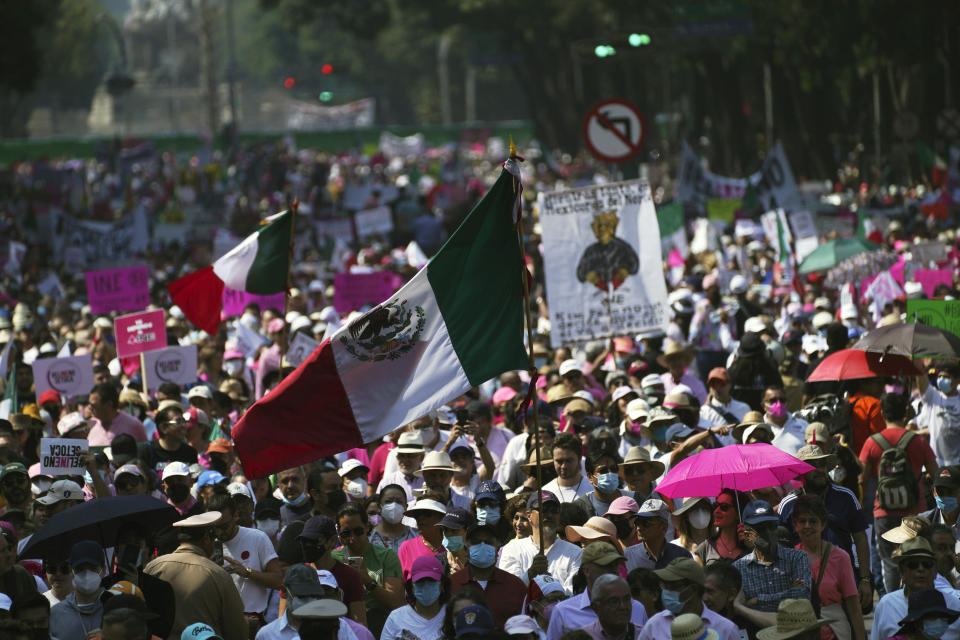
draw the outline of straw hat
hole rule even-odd
[[[776,616],[776,625],[762,629],[756,633],[759,640],[786,640],[812,630],[819,629],[830,620],[818,618],[814,612],[812,604],[809,600],[793,599],[785,599],[780,602]]]
[[[917,536],[906,540],[896,549],[892,555],[892,559],[898,566],[901,561],[916,558],[923,558],[935,560],[931,545],[925,538]]]
[[[601,540],[606,540],[615,544],[618,544],[616,527],[612,521],[606,518],[597,516],[593,516],[582,526],[578,526],[570,525],[566,526],[566,539],[570,542],[577,544],[584,540],[590,541]]]
[[[743,432],[747,427],[762,423],[764,422],[763,412],[752,410],[746,413],[741,421],[731,432],[732,437],[739,442],[743,442],[742,437]]]
[[[650,465],[657,469],[657,475],[658,477],[664,473],[665,469],[665,465],[660,461],[652,460],[649,450],[644,447],[638,446],[634,446],[629,449],[626,456],[620,466],[637,465]]]
[[[455,470],[452,466],[450,457],[446,452],[440,451],[431,451],[426,454],[420,469],[414,471],[414,476],[419,477],[423,477],[424,471],[430,470],[455,472]]]
[[[799,460],[810,463],[821,462],[830,468],[836,466],[837,459],[835,455],[830,453],[825,453],[821,447],[817,445],[805,445],[797,451],[796,456]]]
[[[553,405],[562,405],[574,398],[572,394],[563,383],[550,387],[547,392],[547,402]]]
[[[678,418],[674,412],[668,409],[661,407],[653,407],[649,412],[644,425],[640,427],[641,435],[653,442],[654,438],[653,429],[659,424],[671,424],[677,422]]]
[[[677,616],[671,623],[670,628],[672,640],[719,640],[719,636],[716,630],[712,628],[706,628],[700,616],[692,613],[688,613]]]
[[[543,445],[540,449],[540,458],[541,466],[548,467],[553,465],[552,454],[552,448]],[[529,455],[527,464],[521,465],[521,469],[528,475],[532,475],[535,473],[536,463],[536,450],[531,450]]]
[[[663,353],[657,356],[657,363],[666,368],[669,368],[668,359],[672,356],[679,356],[683,358],[685,367],[693,361],[694,355],[693,351],[684,343],[668,339],[665,342]]]

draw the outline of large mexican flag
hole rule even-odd
[[[260,477],[376,440],[504,371],[530,367],[523,343],[522,303],[524,264],[517,233],[521,187],[516,162],[509,160],[496,183],[427,265],[398,292],[331,336],[279,385],[250,408],[233,430],[236,448],[248,477]]]

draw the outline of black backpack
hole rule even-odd
[[[904,510],[913,508],[918,502],[918,484],[907,452],[907,448],[915,433],[909,431],[901,437],[896,446],[891,445],[889,441],[880,434],[874,434],[870,437],[882,450],[878,470],[877,498],[880,507],[885,510]]]

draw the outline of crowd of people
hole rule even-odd
[[[7,343],[3,389],[10,415],[0,422],[0,637],[15,639],[396,639],[642,640],[833,640],[960,638],[960,445],[960,364],[934,359],[921,376],[806,382],[818,365],[876,325],[904,322],[905,297],[888,300],[874,313],[846,301],[817,274],[778,287],[774,248],[763,237],[724,235],[718,248],[687,257],[680,274],[670,266],[669,324],[663,328],[578,346],[552,343],[535,211],[528,214],[526,249],[535,284],[531,370],[506,372],[378,440],[265,478],[248,478],[235,451],[230,428],[293,369],[285,352],[297,332],[322,340],[352,318],[333,309],[333,274],[339,270],[390,270],[408,278],[433,253],[500,169],[484,149],[442,149],[422,159],[313,154],[281,144],[191,161],[158,153],[125,165],[118,157],[58,166],[80,181],[61,177],[52,191],[34,162],[8,168],[12,190],[0,199],[0,229],[27,247],[25,257],[1,276],[0,345]],[[165,309],[168,344],[198,345],[197,381],[146,389],[140,372],[118,360],[111,314],[95,316],[86,302],[82,274],[67,273],[36,231],[34,211],[55,205],[75,216],[108,219],[132,199],[147,203],[151,219],[191,206],[219,212],[238,231],[296,195],[306,219],[325,219],[352,185],[375,186],[364,206],[390,206],[394,231],[354,246],[315,235],[299,245],[285,309],[248,306],[213,335],[198,331],[171,302],[163,285],[210,258],[210,240],[157,245],[140,258],[151,267],[151,305]],[[657,491],[671,469],[707,450],[761,442],[806,463],[805,471],[772,486],[679,497]],[[64,352],[93,355],[95,385],[73,398],[37,390],[31,364]],[[160,528],[132,515],[109,531],[70,526],[88,506],[135,504],[124,496],[150,496],[170,521]],[[909,209],[916,192],[897,195],[910,213],[879,238],[892,252],[907,253],[921,239],[942,239],[955,268],[955,238]],[[534,159],[524,171],[530,210],[537,192],[608,179],[580,159],[565,159],[558,172]],[[41,472],[41,438],[86,439],[86,474],[54,477]],[[264,345],[245,352],[240,329],[261,335]],[[886,190],[851,194],[851,198],[890,204]],[[669,200],[670,180],[657,176],[656,201]],[[54,272],[61,290],[43,293],[37,285]],[[396,200],[381,203],[378,189],[398,186]],[[323,430],[323,406],[316,406],[316,429]],[[956,280],[939,297],[957,297]]]

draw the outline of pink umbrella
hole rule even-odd
[[[762,443],[731,445],[716,449],[708,449],[685,459],[669,471],[662,482],[656,486],[656,491],[669,498],[704,496],[717,496],[724,488],[746,491],[780,485],[814,469],[812,466],[769,444]]]

